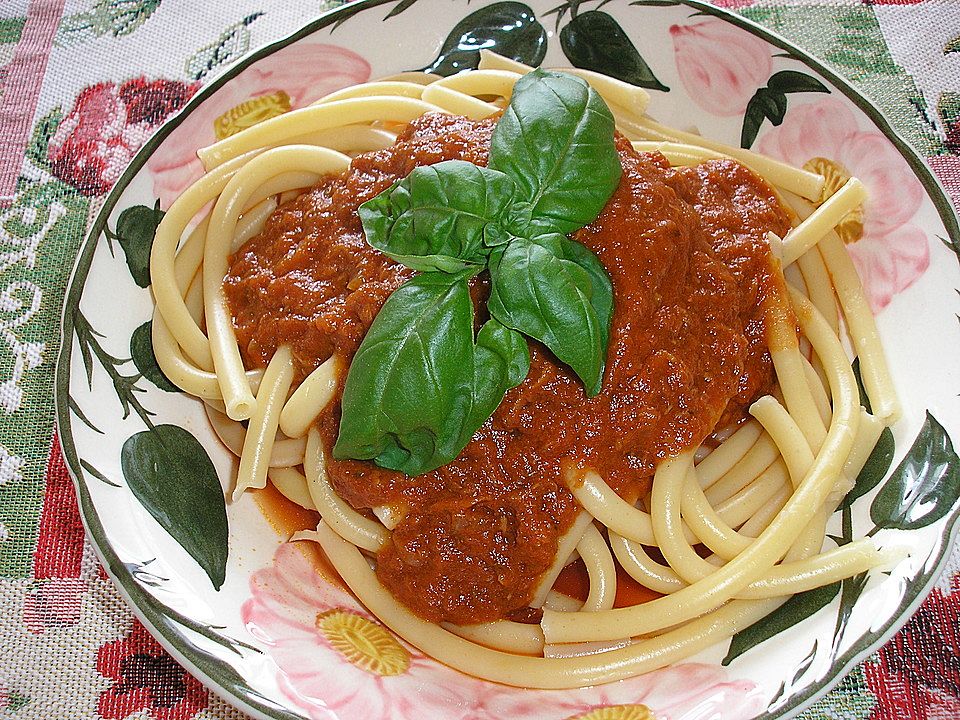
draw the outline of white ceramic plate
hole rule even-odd
[[[66,301],[57,378],[58,421],[65,455],[77,485],[83,518],[109,573],[154,635],[208,685],[257,718],[365,718],[631,718],[641,703],[673,719],[788,717],[823,693],[908,619],[930,587],[949,549],[955,526],[960,467],[949,437],[960,429],[960,377],[956,361],[960,230],[945,195],[929,171],[869,102],[804,52],[748,22],[701,3],[589,1],[557,11],[554,0],[468,4],[460,0],[372,0],[328,13],[289,38],[251,54],[204,88],[146,144],[111,192],[79,257]],[[267,97],[260,106],[308,103],[338,88],[396,72],[427,67],[450,73],[476,57],[470,43],[486,38],[503,53],[546,66],[585,65],[651,88],[651,116],[737,146],[743,137],[754,148],[800,165],[818,156],[839,160],[871,190],[863,238],[850,246],[875,309],[905,413],[883,445],[894,457],[889,469],[878,458],[860,479],[867,491],[853,503],[847,519],[856,537],[872,532],[885,546],[900,546],[910,555],[891,572],[798,596],[774,618],[675,667],[598,688],[551,692],[505,688],[459,675],[395,640],[334,582],[316,556],[283,544],[250,495],[227,508],[228,544],[216,503],[197,502],[195,481],[214,472],[225,490],[232,482],[234,462],[212,434],[198,401],[168,390],[154,372],[143,326],[151,317],[153,301],[142,275],[158,198],[162,209],[201,171],[193,151],[215,140],[214,120],[251,97]],[[405,671],[384,675],[337,638],[338,618],[351,613],[366,617],[366,629],[406,657]],[[142,432],[139,464],[157,463],[157,484],[134,495],[124,476],[123,447]],[[143,505],[177,506],[168,498],[182,495],[175,540]],[[225,580],[217,591],[206,571],[228,546]],[[758,92],[786,110],[763,116]],[[843,536],[842,513],[836,514],[829,534]]]

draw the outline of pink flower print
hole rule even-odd
[[[603,707],[620,706],[639,712],[648,706],[659,720],[691,720],[709,715],[717,720],[738,720],[758,714],[766,704],[754,682],[730,679],[724,668],[702,664],[678,665],[619,682],[582,689],[546,691],[515,688],[481,681],[450,669],[396,639],[332,578],[333,571],[321,565],[315,550],[304,543],[282,546],[276,553],[272,567],[257,571],[251,580],[251,598],[242,607],[242,617],[251,634],[269,647],[269,654],[279,668],[277,683],[287,698],[308,717],[327,720],[331,717],[385,720],[503,717],[515,720],[576,717]]]
[[[678,71],[682,82],[690,98],[701,107],[714,115],[727,116],[742,114],[757,89],[766,85],[771,73],[772,63],[769,45],[762,39],[725,21],[718,19],[710,19],[689,25],[674,25],[670,28]]]
[[[618,708],[606,716],[613,718],[641,718],[643,707],[659,720],[690,720],[707,717],[717,720],[738,720],[755,716],[767,707],[766,701],[757,685],[751,681],[730,679],[725,669],[719,666],[696,663],[688,663],[668,667],[614,683],[579,689],[549,691],[489,686],[485,708],[490,717],[523,718],[533,719],[542,717],[573,718],[602,718],[606,715],[597,711],[603,708]]]
[[[923,199],[923,188],[906,162],[889,140],[877,130],[861,130],[851,110],[840,99],[824,98],[812,103],[791,107],[780,127],[768,129],[757,145],[758,151],[800,167],[809,162],[830,161],[827,166],[838,164],[851,175],[858,177],[867,188],[868,198],[863,208],[863,231],[861,238],[849,237],[848,249],[857,268],[874,313],[889,305],[893,297],[913,284],[929,267],[929,249],[926,234],[911,222]]]
[[[183,105],[199,86],[165,79],[149,81],[142,77],[130,80],[120,85],[110,82],[101,83],[87,87],[77,97],[71,110],[59,125],[48,146],[48,157],[53,175],[77,188],[84,195],[99,195],[107,192],[117,180],[138,149],[168,115]]]
[[[272,116],[286,109],[303,107],[338,89],[367,81],[370,76],[370,66],[361,56],[347,49],[314,41],[302,41],[281,49],[250,66],[226,83],[194,110],[174,129],[148,161],[147,168],[154,180],[154,192],[161,201],[161,206],[166,209],[180,193],[203,174],[203,167],[196,155],[197,150],[219,140],[214,124],[227,113],[242,109],[241,104],[258,97],[273,108]]]
[[[464,709],[475,706],[484,685],[479,681],[460,674],[436,662],[396,638],[346,592],[319,575],[307,554],[315,552],[310,546],[287,544],[278,549],[273,566],[256,572],[251,580],[251,598],[243,605],[242,616],[250,633],[270,646],[270,655],[279,667],[277,682],[285,696],[310,718],[328,720],[334,712],[337,717],[370,720],[409,720],[464,717]]]
[[[86,582],[77,578],[58,578],[41,581],[38,588],[25,597],[23,611],[23,622],[32,634],[39,635],[51,628],[68,625],[75,625],[80,621],[83,596],[87,593]]]

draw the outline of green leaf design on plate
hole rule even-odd
[[[951,53],[960,52],[960,34],[958,36],[949,41],[944,47],[943,53],[946,55]]]
[[[133,362],[136,367],[143,376],[159,388],[167,392],[179,392],[178,388],[165,377],[157,362],[152,345],[152,321],[148,321],[136,329],[131,336],[130,345],[130,351]]]
[[[537,67],[545,57],[547,46],[547,35],[545,29],[536,19],[534,11],[525,4],[516,2],[499,2],[480,9],[467,16],[452,29],[443,44],[436,59],[422,70],[444,76],[448,76],[467,69],[475,69],[479,66],[480,49],[487,49],[520,62]]]
[[[777,72],[769,78],[767,86],[770,91],[787,94],[805,92],[830,93],[829,89],[815,77],[796,71],[787,70]]]
[[[141,375],[125,375],[120,368],[130,361],[116,357],[107,352],[99,342],[103,335],[95,330],[77,306],[73,310],[73,317],[76,340],[85,370],[88,386],[92,388],[94,365],[94,357],[111,380],[117,397],[123,408],[123,419],[127,418],[131,410],[134,410],[148,427],[153,427],[152,417],[154,413],[146,409],[136,395],[144,390],[136,385]]]
[[[759,88],[749,102],[745,111],[740,141],[741,147],[749,148],[754,141],[764,120],[768,118],[774,126],[778,126],[782,123],[787,107],[787,99],[785,93],[772,91],[768,88]]]
[[[745,652],[811,616],[829,604],[840,590],[840,583],[836,582],[826,586],[794,595],[787,602],[764,618],[734,635],[727,654],[722,661],[722,665],[727,665]]]
[[[945,238],[941,236],[937,236],[940,241],[951,251],[954,253],[960,258],[960,238]]]
[[[883,479],[891,465],[895,450],[894,437],[889,428],[884,428],[879,437],[876,445],[867,460],[857,478],[854,486],[843,500],[839,508],[849,507],[858,499],[872,490]]]
[[[911,530],[928,526],[946,515],[956,502],[960,489],[960,461],[944,428],[928,410],[923,426],[907,454],[874,499],[870,509],[871,518],[879,529],[892,529]]]
[[[118,218],[115,232],[105,226],[104,233],[112,247],[112,241],[117,239],[124,252],[129,270],[138,287],[145,288],[150,285],[150,273],[149,268],[150,254],[157,228],[165,213],[159,209],[159,199],[153,208],[140,205],[125,209]]]
[[[779,126],[783,121],[787,108],[787,94],[807,92],[830,93],[829,89],[814,77],[797,71],[788,70],[777,72],[769,78],[767,86],[758,89],[748,103],[744,117],[741,135],[741,147],[748,148],[753,144],[765,119],[770,121],[772,125]]]
[[[643,88],[662,91],[670,91],[656,77],[633,43],[614,18],[605,12],[593,10],[576,15],[560,32],[561,46],[565,55],[575,67],[599,72]]]
[[[136,434],[127,439],[121,450],[121,468],[129,489],[151,515],[204,569],[216,590],[224,583],[228,550],[228,528],[224,496],[213,464],[204,448],[196,438],[183,428],[164,424]]]
[[[384,20],[397,16],[415,4],[418,0],[401,0],[384,18]]]
[[[866,587],[868,577],[868,573],[861,573],[855,576],[845,579],[841,583],[840,606],[834,632],[833,653],[836,654],[848,623],[856,604]]]

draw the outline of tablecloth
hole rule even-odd
[[[98,564],[84,533],[54,428],[53,383],[61,303],[75,254],[105,195],[125,165],[153,130],[224,66],[250,49],[282,36],[340,1],[237,0],[227,3],[192,0],[0,0],[0,300],[0,717],[16,719],[88,718],[177,720],[244,717],[193,679],[169,657],[134,618]],[[820,57],[874,100],[942,180],[956,205],[960,200],[960,3],[946,0],[779,0],[726,0],[720,3],[778,32]],[[838,687],[801,715],[806,720],[817,718],[888,720],[960,718],[960,552],[955,548],[945,573],[918,613],[891,642],[850,673]]]

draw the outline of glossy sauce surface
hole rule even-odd
[[[612,277],[615,305],[603,390],[589,399],[578,380],[543,347],[531,342],[532,365],[526,381],[512,390],[454,463],[413,479],[366,462],[328,460],[328,472],[337,492],[360,511],[388,504],[405,515],[378,557],[377,576],[399,599],[424,618],[465,624],[522,615],[540,578],[556,556],[558,541],[577,514],[577,505],[563,481],[563,467],[595,468],[623,497],[632,500],[647,491],[656,462],[702,441],[716,429],[739,419],[750,401],[771,387],[772,372],[764,335],[763,311],[767,298],[782,291],[769,254],[766,232],[784,233],[790,225],[772,190],[750,171],[733,161],[712,161],[693,168],[671,168],[662,156],[636,153],[625,139],[617,140],[624,173],[619,186],[596,221],[573,236],[596,253]],[[485,164],[493,122],[434,115],[413,122],[391,148],[358,157],[344,176],[331,178],[277,210],[262,232],[236,253],[224,285],[247,366],[264,366],[279,345],[290,344],[303,376],[336,351],[349,360],[386,297],[412,274],[367,245],[355,209],[416,167],[454,158]],[[335,443],[339,421],[339,400],[327,407],[318,422],[328,449]]]

